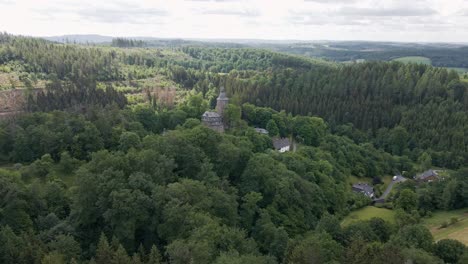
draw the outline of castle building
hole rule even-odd
[[[225,87],[221,87],[219,96],[217,97],[216,111],[206,111],[202,116],[202,123],[206,126],[218,132],[223,133],[225,129],[225,127],[223,118],[224,110],[228,104],[229,100],[228,96],[227,98],[224,88]]]

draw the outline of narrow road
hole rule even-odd
[[[407,179],[400,175],[396,175],[397,178],[394,181],[392,178],[392,181],[387,187],[383,194],[378,198],[375,200],[382,200],[386,199],[386,198],[391,191],[395,183],[403,182],[407,180]]]

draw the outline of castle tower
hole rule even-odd
[[[229,99],[226,95],[224,88],[225,87],[221,87],[220,89],[220,93],[217,99],[216,111],[222,118],[224,110],[227,105],[229,101]]]

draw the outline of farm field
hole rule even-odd
[[[458,240],[467,245],[468,245],[468,207],[463,209],[448,211],[440,211],[434,212],[432,216],[428,218],[423,218],[421,222],[424,225],[431,231],[435,241],[443,239],[453,239]],[[393,210],[368,206],[352,212],[341,222],[342,226],[346,226],[354,222],[361,220],[368,220],[374,217],[379,217],[391,223],[395,223],[394,217],[395,214]],[[445,228],[439,228],[443,222],[450,222],[450,219],[455,217],[458,218],[458,222]]]
[[[450,70],[454,70],[461,74],[468,73],[468,68],[464,68],[450,67],[445,67]]]
[[[430,230],[433,235],[435,240],[439,240],[447,238],[451,239],[455,239],[460,241],[467,245],[468,245],[468,208],[458,210],[450,211],[439,211],[434,213],[432,217],[422,220],[423,224],[427,226]],[[454,217],[458,218],[458,222],[445,228],[440,228],[441,224],[445,221],[450,222],[450,219]]]
[[[363,220],[368,220],[374,217],[378,217],[383,219],[388,222],[393,223],[395,222],[394,217],[395,214],[393,210],[383,208],[379,208],[372,206],[368,206],[352,212],[347,216],[345,218],[342,222],[342,226],[346,226],[356,221]]]
[[[416,56],[408,56],[406,57],[401,57],[393,60],[396,61],[397,61],[405,63],[417,63],[421,64],[432,65],[432,60],[426,57]]]

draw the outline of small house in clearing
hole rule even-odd
[[[430,169],[422,173],[417,175],[414,177],[416,181],[421,182],[430,182],[435,181],[439,179],[439,175],[438,174],[435,170]]]
[[[369,198],[373,198],[374,196],[374,188],[370,185],[366,183],[355,183],[357,184],[353,184],[352,189],[354,192],[361,193],[369,197]]]
[[[282,153],[289,151],[290,151],[290,148],[291,144],[289,139],[287,138],[274,138],[273,141],[273,145],[275,149],[276,150]]]

